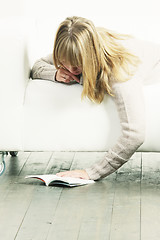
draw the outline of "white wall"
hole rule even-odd
[[[160,43],[160,25],[159,0],[96,0],[98,1],[90,0],[39,0],[0,0],[0,17],[19,16],[24,16],[28,18],[37,20],[35,23],[37,28],[36,33],[38,40],[36,46],[39,56],[51,52],[53,47],[53,42],[56,30],[60,22],[64,20],[67,16],[71,16],[75,15],[85,17],[92,20],[96,26],[101,26],[117,31],[124,33],[129,33],[134,35],[142,39],[151,40],[151,41]]]
[[[55,26],[67,16],[77,15],[91,19],[97,25],[121,31],[135,34],[143,38],[147,37],[153,39],[157,37],[160,40],[159,26],[160,22],[160,15],[159,8],[160,10],[159,0],[99,0],[95,1],[91,0],[78,0],[80,1],[72,0],[24,0],[25,9],[24,11],[26,15],[27,15],[48,21],[46,18],[53,18]],[[153,34],[156,37],[152,37]]]
[[[24,15],[24,7],[23,9],[24,4],[23,0],[0,0],[0,18],[5,17],[17,16],[21,16]]]

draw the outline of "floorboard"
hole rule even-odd
[[[159,240],[160,238],[160,153],[143,153],[142,173],[141,190],[141,240]]]
[[[116,172],[94,184],[73,188],[51,186],[47,188],[41,181],[34,179],[25,179],[25,175],[36,174],[54,174],[60,171],[85,168],[104,157],[105,152],[19,152],[18,157],[11,157],[9,154],[6,158],[6,171],[0,178],[0,239],[11,240],[72,240],[86,240],[90,239],[95,240],[159,240],[160,232],[159,224],[160,220],[160,153],[135,153],[131,159]]]
[[[111,228],[111,232],[110,239],[113,240],[140,240],[140,191],[141,169],[141,153],[135,153],[128,163],[122,166],[118,171],[115,186],[115,194],[113,208],[113,212]]]

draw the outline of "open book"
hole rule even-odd
[[[45,186],[54,185],[62,185],[72,187],[84,185],[93,183],[96,181],[92,180],[87,180],[78,178],[66,177],[59,177],[55,175],[51,174],[47,174],[49,175],[29,175],[25,177],[26,179],[31,178],[33,178],[38,179],[42,181],[47,185]]]

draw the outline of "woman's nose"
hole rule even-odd
[[[72,73],[73,70],[73,72],[77,70],[77,67],[70,66],[69,69]]]

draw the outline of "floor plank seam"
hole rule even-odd
[[[16,240],[17,237],[19,232],[21,229],[23,223],[27,214],[32,202],[34,195],[32,195],[32,197],[30,201],[27,209],[20,224],[16,234],[14,238],[14,240]],[[36,188],[35,186],[35,188],[34,191]]]
[[[114,193],[112,206],[111,219],[110,223],[109,236],[109,240],[111,240],[111,233],[113,218],[114,207],[115,199],[116,190],[117,180],[117,176],[118,172],[116,170],[116,176],[114,180]]]
[[[31,151],[26,159],[25,163],[24,163],[19,172],[18,175],[19,177],[21,174],[21,173],[23,170],[27,162],[30,157],[32,152]]]
[[[49,163],[50,165],[50,161],[51,161],[54,154],[54,153],[53,151],[47,163],[46,168],[44,172],[44,174],[47,174]]]
[[[74,154],[74,155],[71,162],[70,169],[71,171],[72,169],[73,164],[74,166],[74,161],[76,153],[75,151]]]
[[[63,188],[62,187],[61,194],[60,192],[59,196],[56,207],[54,212],[50,226],[46,235],[46,236],[45,240],[49,240],[48,239],[52,226],[54,223],[55,216],[58,208],[58,206],[60,202],[61,196],[63,192]],[[53,237],[53,239],[54,239],[54,238]]]
[[[142,176],[143,178],[142,173],[143,169],[142,168],[142,164],[143,158],[142,157],[143,155],[141,151],[141,161],[140,172],[141,170],[140,175],[140,240],[141,240],[141,222],[142,218],[141,214],[142,214],[141,210],[141,206],[142,202],[141,203],[142,189],[142,184],[141,186],[142,180]]]
[[[81,220],[80,226],[78,231],[77,238],[76,240],[78,240],[80,236],[81,228],[83,221],[83,217]]]

